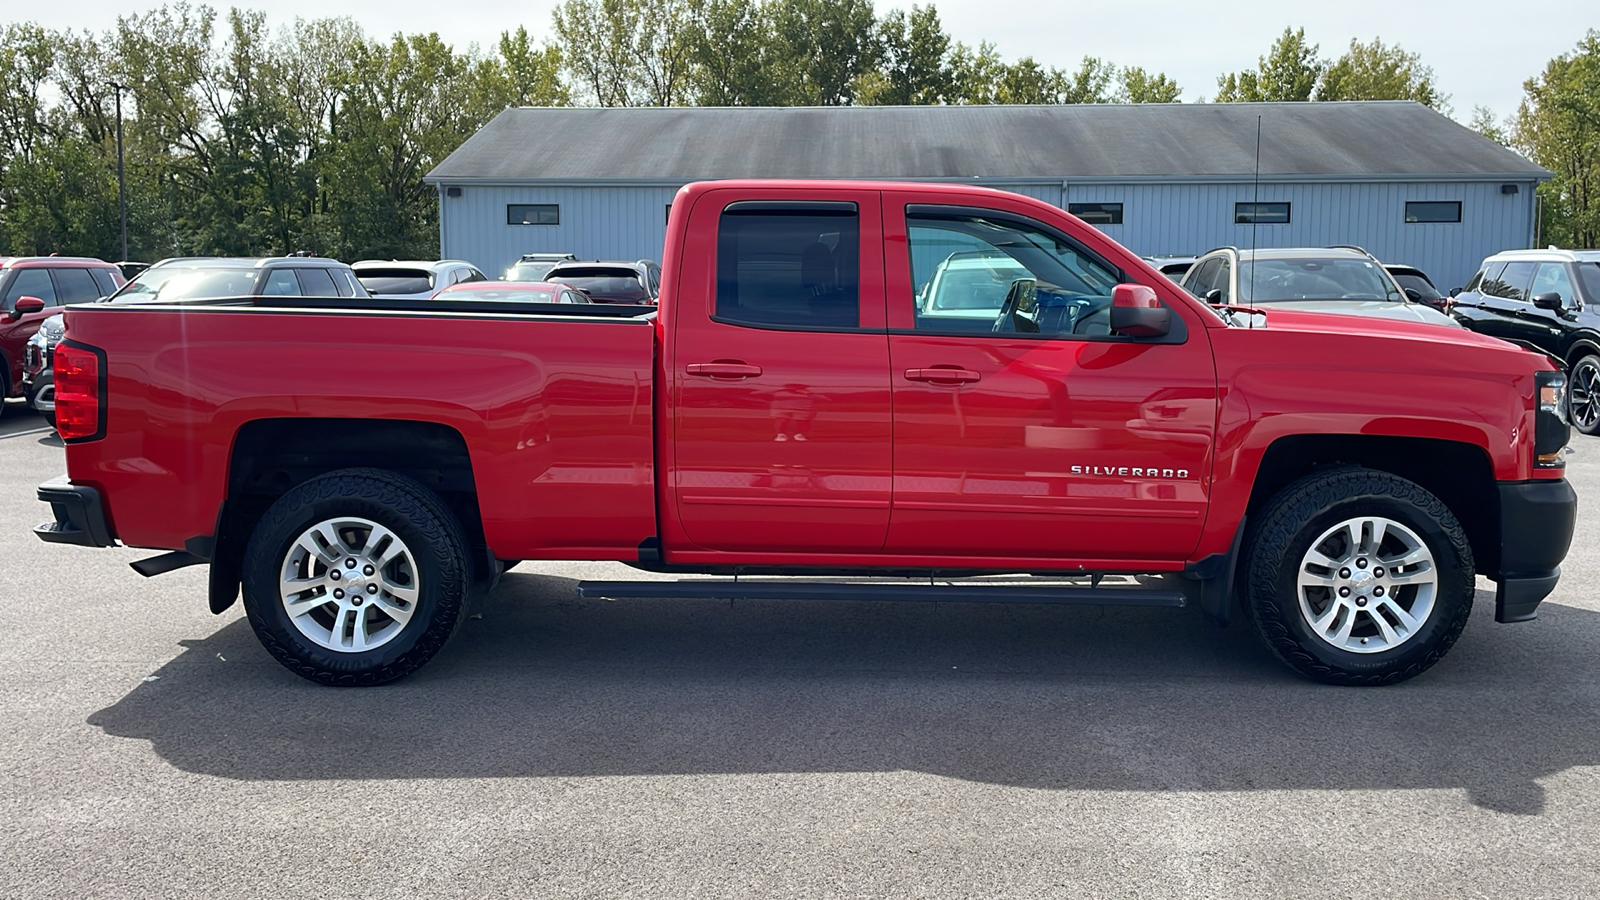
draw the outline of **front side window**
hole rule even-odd
[[[1584,262],[1577,265],[1579,276],[1585,295],[1589,302],[1600,303],[1600,262]]]
[[[912,276],[915,287],[915,328],[920,331],[1108,336],[1112,289],[1122,280],[1119,271],[1086,251],[1036,224],[1008,216],[982,213],[950,214],[941,211],[919,214],[912,210],[907,217]]]
[[[102,269],[90,269],[98,289],[97,297],[107,297],[116,292],[118,285],[110,270]]]
[[[7,310],[13,309],[18,298],[25,296],[37,297],[48,306],[58,305],[56,292],[48,271],[42,268],[24,268],[17,271],[5,294],[3,307]]]
[[[1556,293],[1565,301],[1571,301],[1575,299],[1571,278],[1564,263],[1553,262],[1539,264],[1528,294],[1530,300],[1548,293]]]
[[[559,204],[507,204],[507,225],[559,225]]]
[[[300,288],[293,271],[287,268],[272,270],[261,293],[266,296],[295,296],[300,294]]]
[[[719,220],[715,316],[719,321],[750,326],[804,329],[859,328],[859,212],[855,202],[826,202],[822,203],[734,203],[724,210]]]
[[[334,283],[327,271],[322,269],[306,268],[297,271],[298,279],[300,283],[302,292],[305,296],[318,297],[332,297],[337,295]]]
[[[98,299],[101,293],[88,269],[80,268],[60,268],[53,271],[57,293],[57,304],[62,305],[91,302]]]
[[[1195,296],[1204,299],[1205,294],[1214,288],[1222,262],[1222,258],[1213,258],[1205,261],[1192,269],[1184,284],[1185,289]]]
[[[1524,300],[1528,297],[1527,290],[1537,264],[1532,262],[1511,262],[1496,271],[1492,268],[1486,276],[1482,286],[1482,292],[1492,296],[1514,300]]]
[[[1291,205],[1287,202],[1241,202],[1235,204],[1235,224],[1289,224],[1291,220]]]

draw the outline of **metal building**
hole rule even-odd
[[[1535,186],[1552,173],[1428,108],[1408,101],[1324,103],[780,108],[513,108],[501,113],[426,176],[439,190],[442,253],[499,273],[522,252],[570,251],[582,258],[660,259],[668,207],[678,187],[695,180],[742,177],[845,178],[969,182],[1022,193],[1068,209],[1141,255],[1193,255],[1221,245],[1273,247],[1356,244],[1386,260],[1420,266],[1444,289],[1464,284],[1484,257],[1501,250],[1534,246]]]

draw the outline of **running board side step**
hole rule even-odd
[[[980,602],[1163,607],[1185,607],[1187,600],[1183,590],[1137,586],[1093,586],[1081,584],[952,584],[795,581],[681,580],[673,581],[582,581],[576,586],[579,597],[595,599],[667,599],[824,600],[942,602]]]

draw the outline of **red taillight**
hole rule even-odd
[[[63,440],[81,439],[95,437],[99,433],[102,406],[101,389],[102,364],[100,355],[92,350],[64,343],[55,347],[54,356],[55,413],[57,432]]]

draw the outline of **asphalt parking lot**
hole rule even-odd
[[[1457,648],[1427,675],[1393,689],[1342,689],[1302,682],[1273,660],[1245,626],[1217,631],[1194,611],[795,602],[578,601],[571,588],[578,577],[626,577],[622,566],[528,563],[509,573],[440,656],[418,675],[383,689],[322,689],[285,671],[258,646],[238,606],[217,617],[206,610],[202,567],[146,581],[125,565],[146,553],[42,545],[29,530],[47,515],[32,488],[65,468],[60,443],[14,401],[0,422],[0,723],[0,897],[1297,897],[1579,897],[1600,895],[1600,548],[1594,503],[1585,502],[1562,584],[1534,624],[1496,626],[1486,589]],[[1581,498],[1600,497],[1600,440],[1578,437],[1568,468]]]

